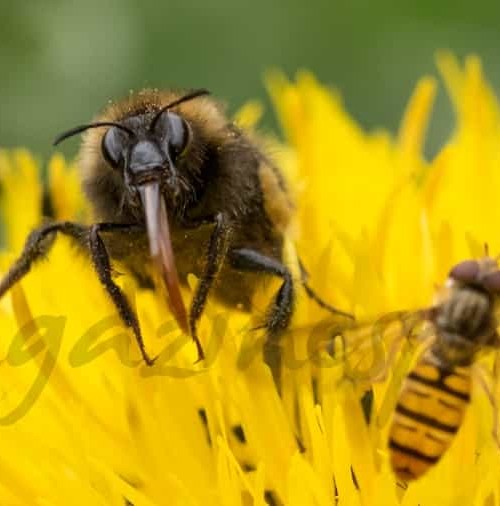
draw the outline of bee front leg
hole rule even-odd
[[[198,344],[198,354],[199,360],[203,358],[203,352],[199,343],[197,332],[197,324],[201,316],[206,303],[209,292],[219,272],[227,253],[228,241],[230,234],[230,228],[224,215],[220,213],[215,216],[213,222],[214,228],[210,237],[206,257],[206,261],[204,270],[198,282],[190,308],[189,319],[189,325],[192,338]],[[205,219],[204,223],[208,222]]]
[[[251,249],[243,248],[230,251],[229,256],[232,268],[241,271],[266,273],[280,277],[283,281],[276,295],[267,312],[264,324],[267,331],[267,338],[263,349],[264,359],[271,369],[276,386],[280,390],[281,378],[281,364],[282,360],[279,342],[283,333],[289,326],[294,307],[295,297],[294,286],[291,272],[280,262]]]
[[[58,222],[45,224],[34,230],[30,234],[27,239],[21,255],[16,259],[4,277],[0,282],[0,298],[15,284],[21,280],[31,269],[34,263],[48,254],[54,243],[55,236],[59,233],[69,237],[78,244],[82,245],[85,233],[87,229],[83,226],[72,222]]]
[[[99,223],[91,226],[89,234],[89,246],[92,262],[101,283],[109,295],[117,310],[124,324],[133,331],[142,356],[145,363],[150,366],[154,364],[155,358],[151,358],[147,353],[138,320],[125,294],[116,283],[112,280],[110,259],[104,243],[99,232],[109,232],[116,231],[133,232],[138,228],[134,225],[109,223]]]

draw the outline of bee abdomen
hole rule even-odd
[[[406,481],[417,479],[439,460],[449,447],[461,425],[470,398],[471,384],[470,369],[466,367],[458,367],[447,370],[430,360],[430,350],[417,364],[405,380],[397,404],[389,436],[389,445],[391,465],[396,475]]]

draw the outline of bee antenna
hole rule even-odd
[[[484,245],[484,252],[485,256],[489,257],[489,246],[487,242],[485,242]]]
[[[189,101],[200,96],[208,95],[211,93],[206,89],[197,89],[177,99],[163,107],[158,111],[152,120],[149,128],[152,133],[155,128],[157,122],[163,113],[169,109],[187,101]]]
[[[60,143],[68,138],[81,133],[89,129],[104,127],[108,126],[117,128],[127,133],[131,137],[135,137],[136,134],[130,129],[118,123],[110,122],[98,122],[90,124],[81,125],[64,132],[58,136],[56,138],[53,143],[54,146],[56,146]]]

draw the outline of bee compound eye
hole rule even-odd
[[[178,115],[173,113],[168,113],[169,121],[169,145],[170,151],[174,157],[179,156],[185,152],[189,144],[191,136],[191,129],[186,121]]]
[[[482,285],[489,293],[494,294],[500,294],[500,271],[495,271],[486,275],[482,280]]]
[[[476,282],[479,272],[479,263],[474,260],[467,260],[459,263],[454,266],[450,271],[449,276],[455,280],[464,283],[471,283]]]
[[[115,127],[111,127],[106,132],[102,140],[102,152],[105,159],[113,168],[117,168],[122,160],[124,145],[127,139],[123,132]]]
[[[154,131],[162,147],[174,160],[185,152],[189,145],[192,135],[191,128],[186,120],[179,115],[170,111],[166,111],[159,115],[153,125]]]

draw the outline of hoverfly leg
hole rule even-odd
[[[500,385],[500,353],[496,352],[494,360],[493,371],[491,372],[481,365],[476,363],[473,368],[473,375],[486,395],[492,407],[493,414],[492,435],[497,446],[500,452],[500,432],[498,411],[497,392]]]
[[[500,451],[500,422],[498,413],[497,396],[498,391],[500,387],[500,353],[498,350],[495,354],[493,369],[493,400],[492,404],[493,408],[493,435],[496,443]],[[498,339],[498,333],[497,336]]]

